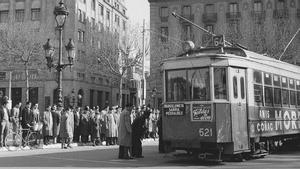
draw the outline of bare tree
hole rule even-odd
[[[30,100],[29,99],[29,68],[39,68],[42,66],[43,52],[42,46],[45,41],[45,29],[40,29],[34,25],[27,23],[11,23],[13,24],[8,24],[0,28],[0,52],[2,63],[6,64],[10,67],[18,67],[22,65],[24,66],[25,75],[26,81],[26,101]]]
[[[87,48],[88,61],[89,69],[97,69],[96,64],[97,62],[98,66],[98,70],[106,74],[110,74],[112,78],[117,80],[119,88],[119,104],[122,105],[122,99],[123,84],[124,80],[129,78],[129,74],[131,69],[136,66],[141,64],[143,56],[142,37],[142,31],[140,27],[136,27],[128,26],[126,35],[122,37],[117,33],[113,33],[108,30],[104,30],[100,32],[94,32],[92,36],[100,38],[97,39],[98,43],[97,44],[91,45]],[[148,54],[149,48],[148,42],[146,45],[146,55]]]

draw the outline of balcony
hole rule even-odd
[[[286,9],[282,9],[280,10],[274,10],[273,13],[273,18],[276,19],[285,19],[289,17],[289,11]]]
[[[202,22],[205,23],[216,23],[217,21],[217,13],[204,13],[202,16]]]
[[[266,17],[266,12],[264,11],[251,11],[251,16],[255,22],[260,23],[264,22]]]
[[[300,9],[297,9],[297,17],[300,18]]]
[[[161,22],[168,22],[168,16],[162,17],[161,15],[160,20],[161,18]]]
[[[238,21],[241,19],[241,13],[239,12],[227,12],[226,14],[227,22],[231,22]]]

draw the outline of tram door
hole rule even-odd
[[[230,80],[229,79],[230,95],[231,105],[232,127],[232,134],[234,145],[234,151],[240,151],[249,149],[248,136],[247,117],[246,92],[246,76],[246,71],[245,69],[237,68],[230,68],[229,72],[230,72],[229,76]]]

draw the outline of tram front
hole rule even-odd
[[[172,58],[165,60],[162,66],[164,73],[164,101],[162,119],[163,138],[165,151],[180,150],[184,150],[205,156],[210,155],[220,159],[221,154],[231,154],[248,149],[247,122],[245,86],[245,70],[234,68],[228,66],[228,60],[223,56],[208,54],[194,54],[187,57],[182,57]],[[238,92],[238,98],[233,92]],[[238,112],[244,111],[243,114]],[[242,100],[242,92],[244,96]],[[233,123],[237,121],[240,123]]]

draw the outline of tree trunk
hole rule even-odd
[[[122,98],[123,100],[122,95],[122,89],[123,77],[120,77],[119,91],[119,106],[123,107],[122,102]]]
[[[25,63],[25,71],[26,85],[26,102],[29,101],[29,78],[28,65],[27,64],[29,63]]]

